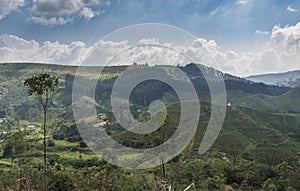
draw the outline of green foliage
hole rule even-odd
[[[82,140],[81,136],[77,135],[77,136],[68,137],[67,140],[69,142],[77,142],[82,141]]]
[[[278,191],[279,189],[279,187],[276,179],[269,178],[264,182],[262,187],[264,191]]]
[[[299,190],[300,188],[299,182],[300,174],[299,175],[300,171],[299,161],[298,161],[293,164],[289,164],[291,163],[285,161],[275,166],[274,169],[278,176],[277,180],[277,184],[280,190]]]
[[[210,116],[210,103],[201,101],[201,111],[200,122],[194,138],[188,147],[174,159],[165,164],[166,174],[164,183],[160,181],[161,173],[160,167],[143,170],[131,170],[118,168],[108,164],[90,151],[82,140],[73,119],[71,108],[71,94],[76,67],[54,66],[24,64],[8,65],[0,65],[1,88],[2,96],[0,102],[1,107],[0,114],[8,119],[5,124],[1,124],[1,131],[10,131],[11,135],[15,134],[20,127],[23,131],[29,124],[38,127],[35,133],[20,133],[22,139],[10,140],[10,136],[1,136],[2,152],[3,157],[0,161],[0,188],[7,190],[43,190],[42,167],[41,163],[42,153],[42,133],[40,129],[41,108],[33,98],[25,99],[26,90],[18,82],[30,77],[34,73],[49,72],[49,76],[58,76],[65,81],[61,82],[64,87],[55,100],[53,111],[49,111],[49,115],[53,120],[49,122],[48,149],[48,157],[50,184],[51,189],[65,190],[162,190],[163,186],[172,185],[173,190],[183,190],[194,182],[196,190],[225,190],[229,186],[239,190],[299,190],[300,169],[299,158],[296,154],[300,149],[300,116],[293,114],[287,114],[299,112],[300,105],[297,100],[299,96],[299,88],[290,89],[251,83],[233,76],[224,75],[228,92],[229,101],[233,106],[227,108],[227,112],[223,128],[214,146],[203,157],[197,153]],[[180,118],[180,105],[172,103],[167,106],[168,114],[168,128],[160,128],[156,131],[148,135],[139,135],[126,131],[116,123],[108,102],[111,90],[117,75],[127,67],[107,67],[97,84],[95,97],[98,113],[106,113],[112,125],[105,127],[109,135],[123,145],[135,148],[150,148],[160,144],[173,134]],[[142,121],[149,119],[148,104],[155,99],[161,99],[165,102],[176,101],[177,97],[167,85],[153,80],[138,85],[130,97],[130,109],[134,117]],[[192,64],[182,68],[192,79],[201,98],[209,101],[209,95],[206,82]],[[88,91],[90,80],[99,77],[87,74],[81,77],[84,82],[83,90]],[[94,101],[93,97],[86,95],[85,100]],[[32,163],[23,163],[23,159],[32,159]],[[9,158],[16,158],[12,164]],[[277,114],[270,113],[262,111],[276,112]]]
[[[50,147],[54,147],[55,145],[55,141],[50,139],[47,141],[47,146]]]
[[[26,148],[26,144],[27,144],[24,139],[23,133],[22,131],[18,131],[13,133],[6,138],[6,142],[4,146],[3,153],[3,157],[9,157],[11,158],[20,157],[23,152],[24,154],[24,152]]]
[[[240,160],[237,167],[238,170],[236,175],[238,180],[239,178],[241,181],[241,186],[246,189],[252,189],[250,190],[257,189],[258,189],[265,179],[266,177],[263,172],[263,168],[261,164],[254,161],[242,160]]]
[[[52,191],[70,191],[74,189],[74,182],[72,178],[71,178],[69,174],[61,172],[57,172],[52,175],[49,184],[49,190]]]
[[[87,145],[84,141],[80,141],[79,144],[79,146],[83,148],[87,147]]]
[[[28,92],[29,96],[33,95],[37,95],[40,103],[41,103],[44,108],[47,107],[53,97],[53,95],[57,93],[60,89],[59,85],[60,81],[58,77],[54,76],[50,76],[49,74],[45,73],[41,73],[39,74],[34,76],[30,78],[28,78],[24,81],[24,85],[28,87]]]
[[[261,147],[253,150],[252,150],[250,154],[252,159],[253,158],[256,162],[257,161],[263,164],[264,164],[269,167],[274,166],[278,164],[286,158],[288,158],[290,157],[288,153],[284,150],[279,150],[278,148],[274,147]]]
[[[3,149],[3,157],[7,158],[12,157],[13,157],[13,145],[11,143],[7,143],[7,145],[6,143]]]
[[[42,95],[48,92],[56,92],[58,91],[59,79],[58,77],[52,76],[46,73],[41,73],[25,80],[24,83],[25,86],[28,86],[29,90],[28,93],[30,95],[36,94],[37,95]]]
[[[216,145],[221,151],[229,155],[230,159],[232,160],[234,164],[236,164],[238,160],[245,150],[248,144],[245,137],[241,134],[233,132],[231,132],[226,134],[222,133],[220,134],[217,140]]]
[[[63,133],[57,132],[55,132],[55,134],[54,132],[52,136],[54,140],[64,140],[65,137]]]

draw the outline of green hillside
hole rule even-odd
[[[27,89],[21,84],[25,79],[43,71],[62,78],[61,92],[56,96],[49,113],[47,144],[47,160],[49,167],[49,186],[69,183],[69,190],[165,190],[169,185],[176,190],[183,190],[193,183],[196,190],[299,190],[300,162],[300,106],[297,99],[300,94],[299,86],[292,89],[253,83],[230,75],[224,75],[228,99],[231,104],[227,108],[224,124],[218,139],[210,150],[203,155],[198,154],[199,147],[210,117],[210,96],[205,82],[202,75],[194,71],[194,65],[188,65],[182,68],[192,79],[201,101],[201,108],[198,127],[195,135],[188,147],[181,153],[163,166],[142,170],[123,169],[107,163],[102,156],[95,155],[86,145],[79,133],[72,112],[72,89],[74,77],[77,67],[73,66],[48,65],[43,64],[0,64],[0,133],[0,190],[41,190],[43,186],[42,156],[43,158],[42,119],[41,107],[35,98],[27,96]],[[130,97],[130,109],[134,117],[141,121],[149,120],[148,106],[153,100],[160,99],[167,103],[168,122],[156,131],[146,135],[141,135],[128,132],[117,123],[112,113],[109,100],[112,87],[117,77],[126,67],[122,66],[106,67],[100,76],[90,73],[82,74],[81,78],[85,80],[87,89],[91,79],[98,79],[95,97],[83,96],[86,103],[95,102],[100,122],[104,124],[106,132],[119,143],[125,146],[135,148],[149,148],[162,144],[162,131],[166,130],[167,137],[171,137],[177,127],[180,116],[180,106],[178,102],[178,98],[170,87],[156,81],[151,81],[139,84]],[[139,159],[138,155],[121,155],[119,160]],[[166,177],[162,179],[162,167],[166,172]],[[209,73],[215,70],[206,68]]]
[[[227,93],[228,97],[228,101],[235,105],[247,107],[256,109],[273,113],[284,113],[299,114],[300,112],[300,102],[297,98],[300,94],[300,87],[296,87],[280,95],[276,96],[271,96],[263,94],[251,94],[239,91],[228,91]]]

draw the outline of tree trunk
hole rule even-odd
[[[12,156],[11,161],[11,167],[10,171],[12,172],[14,160],[14,156]]]
[[[47,111],[45,107],[43,108],[44,110],[44,117],[43,132],[43,145],[44,157],[43,155],[44,159],[44,185],[45,191],[48,191],[47,180],[47,168],[46,153],[46,145],[47,147],[46,137],[47,133],[46,128],[47,115]]]
[[[162,161],[162,180],[165,181],[166,179],[165,165],[163,159]]]

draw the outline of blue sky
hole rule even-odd
[[[11,48],[13,43],[20,44],[22,40],[27,43],[37,43],[39,48],[47,42],[56,43],[60,45],[71,46],[72,43],[77,46],[79,41],[80,48],[88,48],[92,46],[97,42],[105,35],[117,29],[130,25],[142,23],[162,23],[179,27],[191,33],[199,38],[204,39],[208,41],[213,40],[217,45],[218,51],[227,54],[229,50],[239,54],[249,54],[255,50],[266,51],[273,48],[267,47],[274,39],[274,29],[278,28],[286,35],[291,34],[290,30],[283,30],[296,26],[300,19],[300,1],[296,0],[184,0],[180,1],[176,0],[110,0],[14,0],[0,0],[0,60],[7,61],[17,61],[18,59],[8,55],[12,50],[7,50],[7,48]],[[277,72],[264,70],[250,69],[248,64],[244,72],[236,72],[233,67],[224,67],[224,70],[230,72],[240,75],[246,75],[250,73]],[[297,39],[297,28],[293,28],[293,38]],[[273,54],[271,49],[267,54]],[[264,66],[258,66],[261,68],[269,68]],[[42,55],[40,61],[44,61]],[[55,62],[60,60],[49,60]],[[293,69],[297,68],[297,66],[290,68]],[[282,67],[277,68],[279,71]]]

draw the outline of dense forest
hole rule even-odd
[[[192,140],[186,148],[177,156],[165,164],[152,168],[140,170],[123,168],[110,164],[104,160],[105,156],[94,155],[80,135],[73,116],[72,105],[72,96],[73,84],[77,67],[27,63],[29,64],[0,64],[0,190],[44,190],[43,141],[43,109],[35,96],[28,96],[28,90],[23,84],[25,80],[40,73],[47,73],[60,79],[61,90],[55,96],[48,111],[47,134],[46,138],[47,150],[47,190],[118,190],[122,191],[145,190],[262,190],[270,191],[291,190],[300,190],[300,102],[297,101],[300,94],[299,87],[294,88],[274,86],[253,82],[227,74],[222,74],[225,82],[228,103],[224,125],[214,145],[204,154],[200,155],[198,149],[205,131],[211,114],[210,93],[202,72],[213,73],[219,71],[199,65],[191,64],[179,67],[191,80],[198,94],[201,105],[198,127]],[[140,121],[147,121],[149,117],[149,104],[155,100],[162,100],[167,106],[167,121],[160,128],[148,135],[142,135],[129,132],[117,123],[111,109],[110,98],[113,85],[121,72],[125,70],[126,66],[105,67],[100,76],[93,76],[89,74],[79,76],[84,83],[82,89],[86,102],[95,102],[97,113],[100,121],[108,135],[124,146],[134,148],[150,148],[158,145],[173,134],[176,129],[180,115],[180,105],[175,91],[168,85],[157,80],[148,80],[135,87],[130,96],[130,110],[132,115]],[[94,97],[88,94],[91,82],[94,78],[98,78]],[[126,161],[139,156],[123,155],[120,160]],[[161,132],[167,132],[164,139]]]

